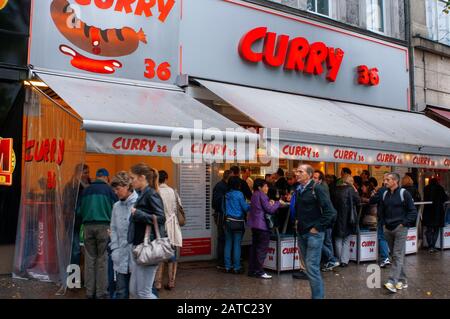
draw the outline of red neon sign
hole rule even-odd
[[[344,56],[344,50],[328,47],[322,42],[317,42],[310,44],[306,38],[298,37],[292,39],[287,35],[278,35],[273,32],[267,32],[267,27],[257,27],[246,33],[241,39],[238,46],[238,50],[241,58],[249,62],[256,63],[262,62],[271,67],[280,67],[284,65],[284,70],[294,70],[313,75],[321,75],[324,71],[324,63],[328,71],[326,77],[328,81],[335,82],[339,72]],[[256,42],[264,40],[263,48],[262,52],[255,52],[252,47]]]
[[[13,138],[0,138],[0,186],[12,186],[12,175],[14,168],[14,161],[13,142]]]

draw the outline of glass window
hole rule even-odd
[[[308,0],[307,3],[307,9],[308,11],[327,16],[330,16],[330,5],[329,0]]]
[[[380,33],[385,33],[385,18],[384,11],[385,9],[384,0],[366,0],[367,16],[367,29]]]
[[[450,45],[450,14],[445,13],[444,10],[446,7],[446,1],[436,0],[427,0],[426,4],[427,26],[430,39],[434,40],[447,45]]]

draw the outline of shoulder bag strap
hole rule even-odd
[[[156,238],[158,239],[162,236],[160,236],[159,227],[157,220],[157,219],[156,215],[153,214],[152,216],[154,229],[155,229]],[[147,227],[149,227],[148,225]]]
[[[150,241],[151,227],[150,225],[146,225],[144,240],[144,246],[148,246]]]

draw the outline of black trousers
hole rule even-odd
[[[432,226],[428,226],[426,227],[426,231],[425,233],[429,249],[430,248],[435,248],[436,242],[438,238],[440,229],[440,227]]]

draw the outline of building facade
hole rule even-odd
[[[271,2],[310,13],[327,18],[352,26],[365,30],[371,31],[382,35],[396,39],[405,40],[405,5],[404,0],[394,0],[390,1],[382,0],[270,0]]]

